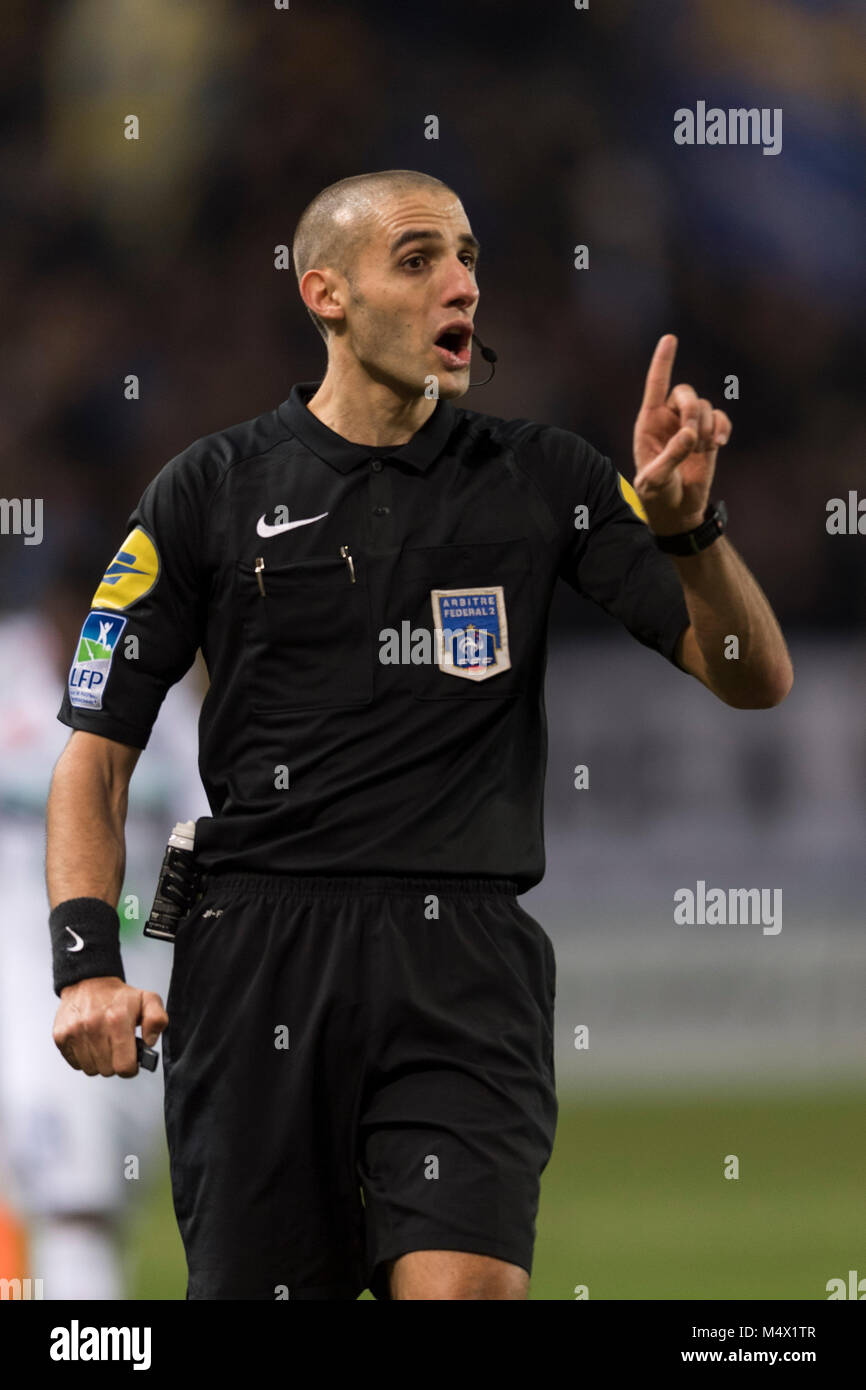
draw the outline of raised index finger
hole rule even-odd
[[[656,347],[647,375],[642,406],[647,407],[663,406],[669,394],[672,369],[679,341],[674,334],[667,334],[660,339]]]

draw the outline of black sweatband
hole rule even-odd
[[[62,989],[81,980],[96,977],[115,976],[125,981],[119,945],[119,923],[117,910],[100,898],[81,897],[67,900],[57,905],[50,913],[49,922],[52,943],[55,993],[60,996]]]

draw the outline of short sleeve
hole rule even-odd
[[[559,577],[623,624],[637,640],[675,662],[676,643],[690,620],[679,577],[670,557],[656,547],[636,492],[610,461],[580,436],[558,428],[542,427],[532,441],[526,464],[546,496],[548,505],[566,531],[559,564]]]
[[[150,484],[128,521],[129,532],[100,580],[76,646],[58,719],[67,725],[141,749],[145,747],[165,694],[190,668],[203,637],[205,578],[204,534],[208,503],[203,475],[186,454],[173,459]]]

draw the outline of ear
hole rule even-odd
[[[306,306],[322,320],[334,323],[345,319],[345,309],[343,303],[343,279],[330,269],[319,270],[311,269],[304,274],[299,283],[300,294]]]

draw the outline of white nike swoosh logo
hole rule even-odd
[[[322,513],[317,516],[275,525],[266,524],[264,513],[259,519],[256,528],[257,533],[260,537],[268,538],[301,526],[306,525],[324,518],[329,513]]]
[[[67,926],[66,929],[72,937],[75,944],[66,948],[70,952],[76,952],[81,950],[84,946],[83,939],[71,928]]]

